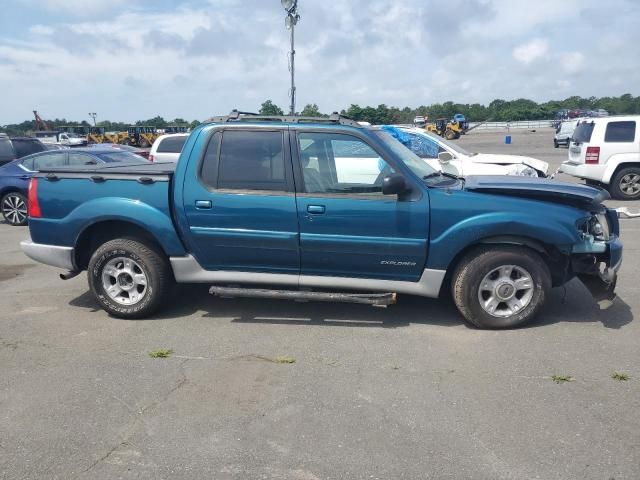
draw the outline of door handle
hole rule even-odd
[[[212,202],[208,200],[197,200],[196,199],[195,204],[196,209],[211,209],[212,207]]]
[[[325,206],[323,205],[308,205],[307,208],[307,212],[313,214],[324,214],[325,212]]]
[[[31,179],[31,176],[29,175],[23,175],[19,177],[23,180],[27,180]]]

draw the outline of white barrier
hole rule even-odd
[[[506,130],[513,129],[531,129],[552,127],[554,120],[531,120],[527,121],[505,122],[470,122],[468,127],[480,130],[489,129],[502,129]]]

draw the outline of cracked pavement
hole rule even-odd
[[[640,310],[637,282],[640,257],[640,221],[623,223],[625,258],[617,289],[620,298],[609,311],[600,312],[578,281],[569,283],[566,293],[556,288],[539,320],[528,328],[499,332],[473,330],[464,325],[451,302],[400,296],[398,304],[385,310],[356,305],[212,298],[205,286],[179,287],[170,307],[154,320],[125,321],[108,317],[88,293],[85,274],[63,283],[55,269],[35,264],[21,254],[18,243],[29,231],[0,223],[0,479],[295,479],[522,479],[640,479],[640,324],[635,316]],[[503,134],[478,133],[460,139],[465,147],[533,155],[551,162],[554,169],[567,152],[552,149],[549,133],[512,132],[513,145],[502,145]],[[175,350],[170,358],[150,358],[148,352],[164,347]],[[576,380],[558,385],[550,377],[569,374]],[[630,374],[629,382],[612,380],[613,370]],[[271,360],[284,355],[295,358],[295,364],[280,364]],[[640,201],[626,204],[640,210]]]

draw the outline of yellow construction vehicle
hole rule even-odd
[[[102,127],[89,127],[89,131],[87,135],[87,139],[89,144],[94,144],[105,143],[106,140],[105,135],[105,129]]]
[[[456,121],[448,121],[444,118],[440,118],[431,123],[427,124],[425,128],[428,131],[434,133],[447,139],[448,140],[458,139],[463,132],[463,129],[460,123]]]
[[[155,127],[149,126],[129,126],[127,132],[127,136],[118,143],[120,143],[132,146],[137,146],[143,148],[150,147],[158,137],[159,135],[156,131]]]
[[[126,132],[105,132],[104,135],[104,142],[102,143],[108,143],[119,144],[123,143],[124,139],[128,138],[128,133]]]

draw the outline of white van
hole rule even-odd
[[[580,121],[575,130],[569,147],[568,160],[561,165],[560,171],[567,174],[584,179],[587,183],[606,186],[613,198],[631,200],[640,199],[640,115],[588,119]]]
[[[568,120],[561,122],[561,123],[556,131],[554,138],[554,147],[557,148],[561,145],[569,146],[571,138],[577,125],[580,120],[575,119],[573,120]]]

